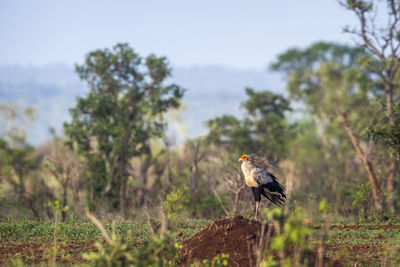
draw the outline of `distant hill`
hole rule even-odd
[[[187,89],[183,100],[185,108],[180,115],[182,119],[180,123],[172,123],[172,132],[178,133],[178,143],[187,137],[191,138],[207,133],[203,123],[209,119],[224,114],[241,115],[240,103],[245,100],[244,88],[248,86],[258,90],[268,89],[277,92],[282,92],[283,87],[277,75],[261,70],[245,70],[233,69],[221,66],[205,66],[183,67],[175,66],[173,70],[173,77],[169,80]],[[6,65],[0,66],[0,103],[14,102],[23,107],[30,106],[36,108],[38,117],[28,137],[29,142],[35,145],[42,143],[49,138],[49,127],[55,128],[58,134],[62,134],[62,124],[70,119],[68,110],[75,105],[76,96],[82,96],[89,91],[85,84],[81,82],[71,66],[60,64],[53,64],[40,67],[35,66],[25,67]],[[181,130],[186,127],[186,131]]]

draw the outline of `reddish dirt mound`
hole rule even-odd
[[[255,255],[254,250],[256,244],[258,244],[261,226],[259,222],[247,220],[241,216],[230,219],[221,219],[215,221],[193,237],[182,242],[183,247],[179,254],[182,261],[182,265],[186,265],[195,260],[196,259],[211,259],[220,254],[225,253],[229,254],[229,266],[251,266],[251,263],[255,264]]]
[[[180,264],[184,266],[188,265],[196,260],[211,259],[222,253],[229,254],[228,262],[228,266],[254,266],[256,262],[256,251],[260,236],[261,226],[260,222],[244,219],[241,215],[232,219],[223,219],[217,220],[192,237],[182,242],[182,248],[179,253],[181,261]],[[316,261],[316,253],[312,252],[308,252],[304,256],[305,261],[312,264]],[[331,261],[324,257],[324,266],[342,266],[340,263]]]

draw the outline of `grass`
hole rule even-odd
[[[74,263],[80,263],[84,262],[81,257],[82,253],[88,252],[94,250],[94,241],[105,241],[99,229],[92,222],[71,222],[54,224],[53,222],[27,221],[16,222],[10,221],[4,222],[0,222],[0,265],[9,262],[10,258],[20,255],[24,260],[25,263],[32,263],[49,262],[54,254],[51,250],[55,247],[57,251],[57,261],[65,264]],[[113,233],[120,238],[124,239],[132,248],[141,246],[151,238],[151,231],[148,225],[143,223],[127,222],[103,223],[108,233]],[[175,230],[176,234],[174,236],[177,242],[192,236],[202,229],[201,227],[211,222],[206,220],[192,220],[178,225]]]
[[[1,240],[8,240],[29,241],[38,239],[47,240],[53,240],[55,229],[57,240],[85,242],[93,240],[104,240],[99,230],[92,222],[68,223],[58,223],[57,226],[51,222],[29,221],[13,222],[0,222],[0,236]],[[121,222],[115,223],[104,223],[104,226],[109,233],[114,233],[118,236],[122,237],[126,237],[128,241],[133,241],[140,244],[149,239],[151,231],[148,225],[143,223]],[[184,224],[179,224],[176,229],[176,232],[182,232],[184,236],[191,236],[197,232],[205,225],[206,225],[212,221],[207,220],[191,220]]]
[[[0,264],[10,263],[10,259],[18,255],[28,264],[50,263],[52,257],[56,257],[58,263],[66,265],[84,263],[82,253],[94,250],[94,242],[98,240],[104,242],[102,235],[95,225],[90,222],[71,222],[55,224],[51,222],[27,221],[16,222],[10,221],[0,222]],[[400,256],[400,225],[381,225],[365,224],[354,227],[353,223],[330,228],[327,235],[326,246],[326,255],[347,265],[351,265],[355,262],[360,263],[356,266],[375,266],[385,261],[391,263],[395,262]],[[121,238],[125,239],[132,248],[141,246],[151,238],[151,231],[146,223],[127,222],[103,223],[109,233],[114,233]],[[194,235],[204,226],[212,222],[208,220],[190,220],[185,222],[178,224],[175,230],[174,239],[178,242]],[[312,239],[314,244],[318,244],[324,230],[316,228],[313,232]]]
[[[384,224],[380,225],[365,224],[359,225],[355,228],[347,227],[343,225],[329,229],[326,244],[326,254],[328,257],[349,265],[353,265],[355,261],[358,262],[358,266],[379,266],[385,262],[391,266],[399,264],[400,252],[394,250],[395,246],[392,244],[396,244],[400,243],[400,229],[399,225],[390,225]],[[323,233],[323,229],[317,229],[313,231],[313,239],[315,244],[318,243]]]

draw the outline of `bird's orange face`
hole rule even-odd
[[[245,155],[242,155],[239,159],[239,161],[248,161],[249,159],[249,157]]]

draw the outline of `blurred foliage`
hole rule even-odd
[[[300,208],[295,209],[295,210],[291,216],[284,215],[282,208],[275,208],[272,210],[265,209],[265,211],[269,220],[273,222],[276,222],[275,227],[277,232],[278,231],[277,235],[274,235],[271,240],[271,249],[277,251],[281,250],[286,249],[292,246],[299,246],[303,249],[310,249],[309,238],[311,233],[311,229],[309,227],[305,222],[305,216],[304,211]]]
[[[228,266],[228,261],[229,255],[224,253],[221,254],[216,256],[213,259],[209,260],[203,260],[201,266],[208,267],[215,267]],[[195,262],[192,266],[198,266]]]
[[[174,243],[173,233],[167,232],[163,238],[156,237],[145,243],[144,246],[133,251],[132,255],[133,257],[133,266],[176,266],[176,254],[178,250],[179,246],[175,241]]]
[[[175,191],[173,191],[166,195],[166,199],[163,203],[163,211],[166,215],[167,222],[166,223],[172,227],[178,224],[180,219],[184,214],[183,212],[185,207],[188,207],[190,204],[188,192],[185,187],[185,189],[176,188],[178,189]]]
[[[269,223],[267,224],[268,228],[267,237],[267,247],[262,256],[262,261],[260,262],[260,266],[309,266],[309,262],[306,256],[307,252],[311,251],[313,247],[310,242],[311,238],[311,229],[305,220],[305,212],[300,207],[296,208],[292,214],[286,216],[282,209],[277,207],[271,210],[265,209],[264,212],[266,213]]]
[[[177,245],[172,237],[171,233],[168,233],[162,238],[155,236],[145,242],[140,248],[132,249],[125,239],[118,238],[115,234],[111,238],[111,244],[104,244],[100,242],[96,242],[95,245],[97,252],[84,253],[83,258],[88,260],[91,265],[100,267],[111,266],[169,266],[175,266],[175,258],[177,251]]]
[[[8,184],[12,188],[13,198],[8,198],[7,194],[2,194],[0,189],[0,207],[5,203],[25,207],[30,210],[37,219],[40,219],[40,210],[39,201],[46,201],[50,197],[43,194],[43,188],[41,188],[38,180],[36,176],[37,172],[40,168],[40,157],[34,147],[28,144],[25,139],[28,128],[33,121],[35,112],[33,108],[26,108],[22,110],[17,106],[10,103],[5,105],[0,105],[0,115],[1,119],[0,130],[0,188]],[[0,218],[5,215],[0,211]]]
[[[352,204],[353,206],[358,207],[362,207],[363,212],[363,216],[364,220],[369,218],[369,213],[371,206],[371,202],[374,200],[371,200],[371,192],[372,188],[370,185],[366,184],[356,184],[356,189],[352,191],[355,192],[354,200]]]

